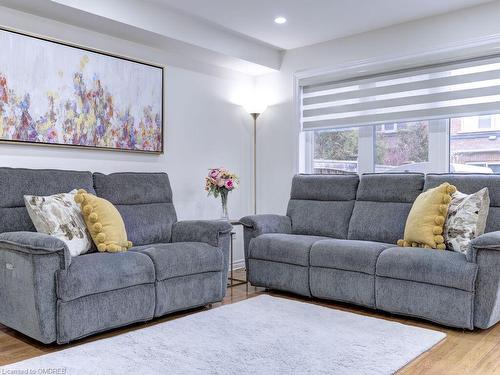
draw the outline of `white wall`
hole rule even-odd
[[[174,202],[180,219],[216,219],[220,217],[220,202],[212,198],[207,198],[204,188],[204,177],[210,167],[225,166],[240,176],[242,187],[229,195],[229,208],[231,217],[238,218],[250,213],[252,209],[251,181],[252,175],[252,158],[251,117],[238,105],[233,103],[242,93],[253,88],[254,79],[242,75],[218,71],[214,74],[184,69],[182,57],[178,57],[173,61],[177,66],[170,65],[169,53],[152,48],[22,13],[0,11],[0,25],[46,36],[166,66],[165,83],[165,154],[153,155],[119,152],[5,144],[0,144],[0,166],[35,168],[53,168],[97,171],[107,173],[121,171],[161,171],[169,173],[173,190]],[[238,240],[236,260],[243,259],[241,244]],[[190,60],[184,63],[190,67]]]
[[[257,86],[262,95],[268,96],[268,102],[272,105],[260,116],[258,124],[258,212],[263,213],[284,213],[289,196],[291,177],[298,172],[299,129],[294,102],[294,75],[305,71],[318,72],[328,67],[336,68],[343,67],[347,69],[354,64],[371,64],[377,61],[384,61],[386,66],[390,65],[389,61],[407,60],[413,63],[422,64],[431,58],[452,58],[464,55],[462,45],[468,45],[468,54],[473,54],[475,50],[483,49],[490,53],[495,53],[500,35],[500,24],[497,19],[500,12],[500,1],[447,14],[398,25],[374,31],[288,51],[285,54],[280,72],[258,77]],[[484,48],[490,44],[496,44],[490,48]],[[393,62],[391,68],[397,67]]]

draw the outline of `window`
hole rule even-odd
[[[500,121],[498,121],[499,115],[491,115],[487,116],[458,118],[451,119],[450,136],[450,171],[455,172],[471,172],[494,173],[500,173]],[[481,124],[488,124],[488,127],[481,127]]]
[[[478,128],[481,130],[487,129],[491,129],[491,116],[480,116],[478,119]]]
[[[321,82],[317,77],[300,79],[301,94],[300,109],[302,130],[300,166],[303,172],[324,173],[353,173],[397,171],[402,172],[469,172],[500,173],[500,54],[484,57],[417,68],[351,78],[345,78],[345,74],[336,73],[340,79]]]
[[[398,124],[394,123],[390,123],[392,124],[385,124],[379,125],[377,130],[380,132],[389,133],[396,132]]]
[[[429,125],[427,121],[406,123],[403,127],[398,124],[392,124],[395,130],[387,132],[387,126],[381,125],[376,126],[375,147],[375,172],[398,171],[402,172],[407,171],[425,171],[429,160]]]
[[[342,129],[326,131],[320,131],[314,132],[313,138],[313,173],[326,174],[358,173],[358,128],[351,128],[349,129]]]

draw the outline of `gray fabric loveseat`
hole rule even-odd
[[[168,176],[163,173],[118,173],[107,175],[88,172],[0,168],[0,323],[12,328],[44,343],[64,343],[96,333],[136,322],[145,321],[173,312],[221,301],[225,295],[228,265],[228,258],[231,224],[220,221],[177,221]],[[64,242],[53,237],[36,232],[24,206],[23,195],[49,195],[70,191],[76,188],[82,188],[112,202],[122,214],[130,240],[136,246],[126,252],[113,254],[93,252],[71,258]]]
[[[418,317],[450,326],[470,329],[490,327],[500,320],[500,176],[481,174],[404,174],[376,174],[327,176],[315,175],[298,175],[294,177],[286,216],[276,215],[255,215],[241,218],[244,228],[245,253],[249,280],[253,285],[296,293],[305,296],[346,302],[399,314]],[[422,191],[437,186],[443,182],[449,182],[465,193],[472,193],[488,186],[491,201],[485,234],[474,239],[466,255],[450,251],[396,247],[396,241],[403,236],[406,219],[413,202]]]

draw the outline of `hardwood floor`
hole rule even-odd
[[[440,375],[445,374],[478,374],[485,375],[496,374],[500,375],[500,324],[486,330],[465,331],[432,324],[421,320],[398,317],[385,313],[344,304],[319,300],[302,298],[284,293],[268,292],[258,288],[250,287],[247,294],[245,284],[228,289],[227,295],[222,303],[214,304],[213,308],[226,304],[230,304],[265,293],[285,298],[306,301],[323,306],[421,327],[443,331],[448,337],[435,347],[418,358],[399,371],[398,374]],[[182,313],[169,316],[149,322],[136,324],[85,339],[69,345],[62,346],[54,345],[43,345],[6,327],[0,325],[0,365],[8,364],[96,340],[153,325],[205,310],[201,308]],[[234,275],[238,277],[244,277],[243,272],[239,271]]]

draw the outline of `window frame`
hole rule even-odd
[[[429,147],[428,160],[430,167],[427,173],[448,173],[450,170],[450,132],[449,119],[443,119],[439,120],[429,120]],[[376,155],[376,127],[380,125],[365,125],[358,127],[358,174],[367,173],[375,173]],[[314,131],[303,131],[304,142],[302,142],[300,153],[308,156],[303,158],[304,162],[303,168],[298,171],[302,173],[313,173],[314,147]],[[334,131],[339,129],[330,129]]]

